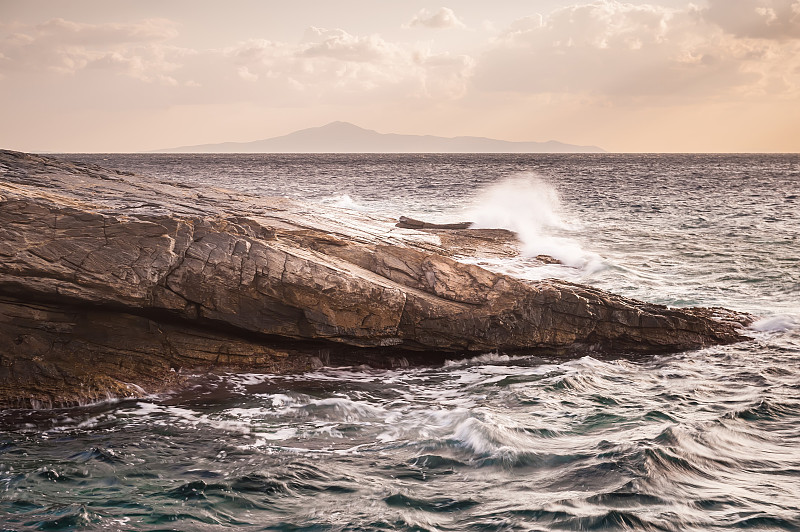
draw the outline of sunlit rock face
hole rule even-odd
[[[365,363],[386,367],[415,363],[438,363],[454,353],[533,351],[566,356],[581,356],[588,351],[617,354],[673,351],[741,340],[737,328],[749,318],[718,309],[668,309],[562,281],[524,281],[457,261],[454,257],[471,254],[504,256],[516,252],[509,232],[436,226],[411,229],[395,227],[395,220],[280,198],[265,198],[222,190],[154,181],[141,176],[4,150],[0,155],[0,405],[68,404],[114,396],[137,395],[179,385],[182,372],[212,369],[245,369],[279,373],[301,371],[327,363]]]

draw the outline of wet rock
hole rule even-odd
[[[126,173],[2,150],[0,164],[0,405],[64,404],[157,391],[180,383],[182,372],[225,368],[294,373],[326,363],[368,364],[384,367],[441,362],[444,357],[497,350],[581,356],[587,352],[644,353],[682,350],[741,340],[738,327],[749,318],[717,309],[673,309],[624,298],[589,287],[558,281],[527,282],[457,261],[453,256],[481,252],[474,239],[490,242],[483,247],[513,253],[513,233],[437,228],[422,230],[395,228],[392,220],[279,198],[265,198],[213,188],[178,186]]]
[[[439,224],[426,222],[403,216],[401,216],[395,227],[414,229],[443,229],[447,230],[452,229],[467,229],[474,224],[471,222],[464,222],[444,224]]]
[[[555,258],[549,255],[540,254],[535,256],[535,259],[544,264],[563,264],[561,260]]]

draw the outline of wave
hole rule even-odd
[[[568,231],[575,228],[565,220],[559,196],[555,188],[544,180],[532,174],[522,174],[493,185],[478,194],[473,208],[467,210],[467,215],[474,223],[473,227],[486,229],[495,228],[507,229],[516,233],[523,244],[522,251],[525,256],[549,255],[561,261],[564,265],[576,268],[593,270],[602,264],[602,259],[598,254],[586,250],[575,239],[554,235],[555,231]]]
[[[800,327],[800,323],[797,318],[787,315],[780,315],[761,319],[756,321],[750,325],[749,329],[759,332],[782,332],[791,330]]]
[[[356,201],[348,194],[343,194],[321,199],[320,202],[327,205],[350,210],[361,211],[365,211],[370,210]]]
[[[501,364],[516,361],[524,360],[530,358],[530,356],[511,356],[504,354],[500,354],[496,352],[490,352],[481,355],[460,359],[449,359],[444,362],[444,367],[447,368],[459,366],[497,363]]]

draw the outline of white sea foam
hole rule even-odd
[[[342,194],[332,197],[323,199],[322,202],[323,203],[337,207],[351,210],[362,211],[368,210],[367,208],[357,202],[348,194]]]
[[[785,315],[779,315],[771,317],[765,318],[756,321],[750,325],[750,329],[760,332],[777,332],[786,331],[800,327],[800,323],[796,317]]]
[[[601,257],[595,253],[587,251],[574,239],[555,235],[554,231],[566,231],[574,228],[564,218],[560,201],[556,189],[542,179],[532,174],[523,174],[493,185],[478,195],[475,206],[468,210],[468,216],[474,223],[474,228],[501,228],[513,231],[517,234],[523,245],[522,253],[531,258],[541,254],[553,256],[565,265],[577,268],[595,270],[602,262]]]
[[[294,438],[297,434],[297,429],[294,427],[283,427],[273,431],[275,432],[261,431],[256,433],[259,439],[263,440],[276,441],[288,440]]]
[[[528,357],[520,356],[511,356],[504,354],[500,354],[496,352],[491,352],[469,358],[450,360],[446,360],[443,367],[450,367],[474,364],[482,364],[503,363],[510,362],[514,360],[522,360]]]
[[[451,438],[459,442],[461,447],[477,456],[484,456],[506,460],[514,460],[519,454],[535,448],[535,443],[531,437],[519,430],[521,426],[509,417],[486,412],[481,416],[475,417],[471,416],[456,426]]]
[[[187,426],[195,428],[203,426],[209,426],[219,430],[245,434],[251,432],[251,422],[255,411],[261,411],[261,409],[231,409],[222,416],[205,414],[186,408],[170,405],[165,405],[139,401],[135,408],[122,410],[127,416],[139,417],[147,419],[148,424],[156,426]]]
[[[288,395],[284,394],[274,394],[270,396],[271,403],[273,407],[283,407],[297,403],[296,399]]]

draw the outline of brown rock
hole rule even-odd
[[[424,229],[442,229],[446,230],[455,229],[467,229],[474,224],[471,222],[463,222],[444,224],[439,224],[426,222],[403,216],[401,216],[396,226],[400,228],[415,229],[421,230]]]
[[[682,350],[742,339],[736,328],[748,318],[731,314],[723,321],[707,309],[670,309],[624,298],[588,287],[558,281],[526,282],[454,260],[453,247],[434,230],[397,230],[391,220],[278,198],[262,198],[228,191],[155,183],[135,175],[3,150],[0,159],[0,405],[59,404],[160,390],[179,381],[179,371],[229,367],[274,372],[300,371],[318,365],[320,360],[391,366],[411,362],[439,362],[448,354],[491,350],[583,354],[588,350],[641,353]],[[489,232],[475,237],[454,237],[450,241],[462,255],[474,238],[491,240]]]

